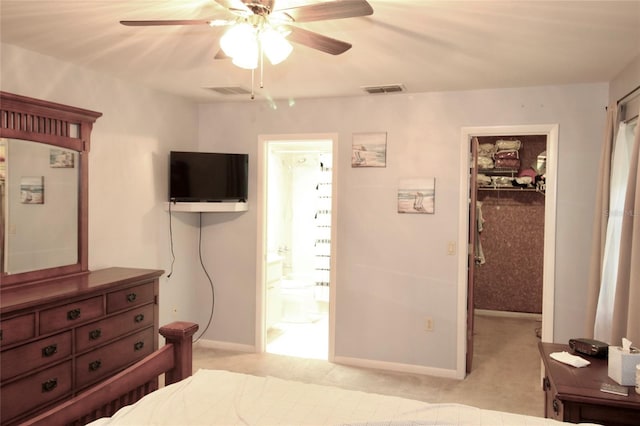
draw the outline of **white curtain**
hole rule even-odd
[[[594,339],[614,344],[611,333],[613,321],[614,302],[616,292],[622,223],[625,212],[625,197],[634,140],[634,131],[635,125],[620,123],[614,147],[613,158],[611,170],[610,191],[607,228],[601,278],[601,283],[597,306],[594,330]]]

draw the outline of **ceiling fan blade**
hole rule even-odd
[[[232,59],[221,50],[220,48],[214,57],[215,60],[217,60]]]
[[[212,21],[208,20],[123,20],[119,22],[126,26],[154,26],[177,25],[210,25]]]
[[[285,14],[289,16],[296,22],[307,22],[365,16],[373,14],[373,10],[369,3],[365,0],[343,0],[341,1],[336,1],[313,4],[283,9],[276,9],[277,12]]]
[[[352,47],[352,44],[335,39],[313,32],[296,27],[289,27],[291,33],[287,36],[287,40],[297,43],[334,55],[338,55],[343,53]]]

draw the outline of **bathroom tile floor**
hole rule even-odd
[[[327,315],[318,315],[316,321],[305,323],[289,323],[283,322],[275,324],[269,331],[267,335],[267,353],[284,355],[296,357],[326,360],[328,359],[328,344],[329,336],[328,327],[329,327]]]
[[[287,356],[271,353],[255,354],[198,347],[194,348],[194,371],[200,368],[220,369],[262,376],[272,376],[286,379],[378,393],[437,403],[460,403],[490,409],[544,417],[544,396],[541,386],[541,362],[538,354],[536,330],[540,325],[540,321],[529,319],[494,317],[477,315],[476,320],[475,346],[473,370],[464,380],[449,379],[416,374],[412,374],[362,368],[331,363],[325,360]]]

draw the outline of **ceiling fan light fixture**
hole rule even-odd
[[[256,33],[254,27],[247,23],[238,23],[227,30],[221,38],[220,41],[220,47],[226,55],[233,58],[237,55],[242,55],[244,51],[253,49],[254,47],[257,49]]]
[[[257,49],[254,51],[247,50],[244,52],[232,57],[232,63],[240,68],[251,70],[258,68],[258,56]]]
[[[260,41],[264,54],[266,55],[271,64],[275,65],[285,60],[291,54],[293,47],[282,33],[270,27],[265,27],[259,32]]]

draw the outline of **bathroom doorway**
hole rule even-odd
[[[330,304],[332,289],[332,259],[333,163],[334,138],[311,138],[307,136],[293,139],[269,139],[264,143],[262,176],[263,180],[264,266],[262,333],[265,352],[284,355],[328,360],[330,352]]]

